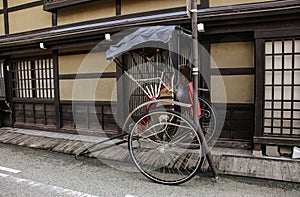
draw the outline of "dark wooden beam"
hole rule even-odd
[[[256,48],[255,53],[255,70],[256,68],[255,77],[256,77],[255,82],[255,129],[254,136],[258,137],[262,136],[263,132],[263,121],[264,117],[263,113],[264,99],[264,51],[264,41],[261,39],[256,39],[255,44]]]
[[[257,144],[275,145],[292,146],[299,146],[300,142],[300,138],[298,137],[294,137],[288,136],[290,137],[274,136],[266,136],[262,137],[254,137],[254,143]]]
[[[8,35],[9,33],[9,29],[8,14],[8,5],[7,0],[3,0],[3,5],[4,19],[4,26],[5,34]]]
[[[17,34],[8,38],[0,39],[0,48],[6,51],[5,47],[8,47],[20,45],[27,45],[31,43],[46,42],[50,41],[53,42],[61,41],[67,39],[74,39],[84,37],[87,39],[92,35],[98,35],[107,32],[108,29],[114,32],[110,33],[121,31],[130,27],[134,27],[144,25],[154,25],[187,24],[191,20],[187,17],[185,7],[181,8],[177,8],[154,11],[135,14],[115,16],[97,20],[62,26],[54,28],[50,28],[32,32],[27,34]],[[271,28],[275,21],[281,21],[280,25],[289,25],[292,27],[299,25],[300,11],[300,2],[295,0],[286,0],[288,1],[258,3],[246,5],[239,5],[219,7],[200,9],[198,15],[199,21],[207,24],[208,29],[207,33],[221,33],[220,31],[229,32],[227,33],[234,32],[251,31],[262,28],[262,23],[264,28]],[[247,21],[252,19],[255,18],[255,26],[248,27],[249,25]],[[289,23],[285,22],[281,19],[284,13]],[[224,26],[224,22],[234,23],[234,27],[229,24]],[[271,21],[265,23],[266,16]]]
[[[44,5],[44,10],[47,11],[54,11],[59,8],[62,8],[83,3],[90,2],[94,0],[42,0],[42,1]]]
[[[51,104],[52,102],[52,105],[55,101],[52,99],[46,99],[30,98],[19,98],[16,97],[12,98],[12,101],[15,103],[25,103],[29,104],[32,103],[37,104],[39,103],[44,104],[48,104],[46,103]]]
[[[42,2],[40,1],[37,1],[33,2],[17,6],[8,8],[8,12],[12,12],[21,10],[29,8],[36,7],[42,5]]]
[[[92,73],[76,74],[63,74],[59,75],[59,77],[61,80],[66,79],[83,79],[100,78],[116,78],[117,76],[118,75],[114,72],[106,72],[102,73]]]
[[[52,14],[52,27],[56,27],[57,25],[57,13],[55,10]]]
[[[121,15],[121,0],[115,0],[116,11],[116,15]]]
[[[233,35],[231,34],[233,33],[223,33],[208,35],[201,35],[201,40],[206,41],[212,43],[218,43],[223,42],[221,43],[230,42],[245,42],[249,41],[253,42],[254,33],[250,31],[248,32],[238,32]]]
[[[288,37],[299,37],[300,27],[292,27],[294,28],[287,29],[283,31],[284,30],[278,29],[260,30],[255,31],[255,38],[266,38],[264,39],[271,38],[276,38],[281,37],[279,38]]]
[[[211,74],[214,75],[219,75],[217,74],[226,75],[250,75],[255,74],[255,69],[253,68],[214,68],[212,69],[211,70]]]
[[[59,129],[61,128],[61,117],[60,100],[60,95],[59,78],[59,73],[58,56],[58,52],[59,51],[55,50],[53,52],[53,59],[54,77],[54,98],[56,114],[56,128]]]

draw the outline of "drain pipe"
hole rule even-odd
[[[213,175],[216,179],[218,178],[218,174],[215,165],[213,161],[212,156],[206,141],[200,125],[199,123],[198,114],[198,93],[199,73],[199,55],[198,50],[199,52],[198,45],[198,38],[197,17],[197,0],[192,0],[191,3],[191,11],[190,9],[191,15],[192,35],[193,41],[192,45],[193,53],[193,68],[192,68],[194,92],[193,97],[193,108],[194,122],[196,125],[200,134],[200,136],[202,143],[203,152],[206,153],[206,157],[208,161],[210,169],[211,169]]]

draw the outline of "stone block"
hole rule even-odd
[[[252,152],[252,156],[255,157],[263,157],[262,151],[253,150]]]
[[[292,147],[284,146],[280,146],[279,148],[279,152],[281,156],[290,157],[291,157],[292,153]]]
[[[275,157],[280,157],[279,151],[278,150],[278,146],[276,146],[266,145],[266,153],[265,151],[266,156]]]

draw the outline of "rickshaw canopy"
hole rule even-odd
[[[173,36],[176,29],[176,26],[152,26],[150,27],[141,27],[134,30],[117,41],[116,40],[116,44],[112,44],[106,52],[106,59],[108,60],[112,60],[117,57],[123,53],[131,50],[137,48],[144,48],[147,43],[151,42],[167,44],[171,39]]]

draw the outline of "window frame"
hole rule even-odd
[[[286,40],[299,39],[300,37],[299,32],[300,28],[288,28],[286,29],[262,30],[258,30],[254,32],[255,38],[255,68],[256,72],[255,99],[255,125],[254,144],[258,145],[261,144],[274,144],[274,143],[282,145],[292,145],[299,144],[300,136],[297,134],[294,135],[293,132],[289,134],[285,134],[281,133],[277,134],[269,134],[264,132],[264,125],[265,93],[265,56],[266,48],[265,43],[266,41],[275,40]]]
[[[12,95],[14,99],[31,99],[54,100],[55,97],[54,92],[54,62],[53,57],[40,57],[36,58],[32,58],[16,60],[12,60],[10,63],[12,76],[12,91],[13,95]]]
[[[264,59],[265,57],[264,72],[265,77],[264,82],[264,105],[263,109],[264,117],[263,133],[265,136],[270,135],[300,135],[293,132],[299,128],[299,126],[294,125],[295,121],[300,121],[299,117],[297,115],[297,111],[299,114],[300,108],[296,104],[300,105],[300,101],[296,93],[300,87],[300,83],[296,83],[297,74],[300,72],[300,68],[295,59],[300,58],[300,51],[296,51],[296,45],[300,44],[300,36],[296,37],[290,38],[266,39],[264,43],[265,46]],[[287,51],[287,42],[291,42],[291,51]],[[287,58],[290,57],[290,65],[288,65]],[[267,43],[272,46],[266,47]],[[268,79],[266,76],[268,73]]]

